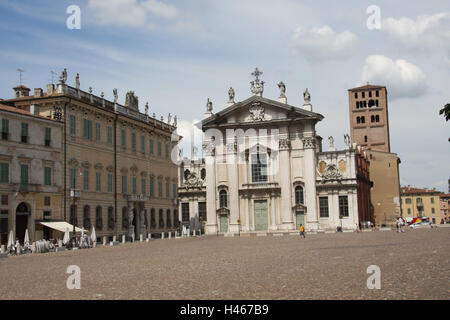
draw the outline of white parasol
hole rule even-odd
[[[13,232],[11,229],[8,240],[7,249],[10,250],[14,249],[14,239]]]
[[[24,243],[24,248],[29,248],[30,246],[30,242],[28,229],[27,228],[25,232]]]
[[[65,245],[70,242],[70,233],[69,228],[67,228],[64,234],[63,240],[63,244]]]
[[[92,244],[96,243],[97,242],[97,238],[96,234],[95,227],[93,227],[92,230],[90,238],[92,242]]]

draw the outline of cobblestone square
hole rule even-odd
[[[225,238],[210,237],[164,240],[100,248],[39,255],[29,255],[0,259],[0,299],[14,300],[19,299],[143,299],[147,300],[198,299],[229,299],[233,300],[250,299],[273,299],[294,300],[317,299],[450,299],[450,293],[450,228],[408,230],[404,235],[393,232],[378,232],[308,235],[304,240],[298,236]],[[78,265],[81,270],[81,290],[67,290],[66,283],[69,276],[66,272],[69,265]],[[366,285],[368,277],[367,268],[375,264],[381,268],[381,290],[368,290]]]

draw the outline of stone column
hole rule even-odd
[[[228,169],[229,191],[229,202],[230,214],[229,233],[239,233],[239,229],[240,225],[237,221],[240,219],[239,204],[239,179],[237,149],[237,141],[232,141],[227,144],[227,165]]]
[[[284,230],[290,230],[294,229],[294,224],[292,216],[292,203],[291,198],[292,194],[291,173],[290,155],[291,145],[289,138],[289,134],[284,138],[280,139],[279,146],[279,166],[280,174],[281,196],[281,211],[282,223],[281,228]]]
[[[215,147],[214,143],[215,142],[211,141],[205,144],[206,166],[205,164],[206,169],[207,203],[207,222],[205,231],[207,235],[212,235],[217,234],[218,230],[217,218],[216,183],[216,168]]]
[[[318,230],[318,213],[317,206],[316,175],[316,163],[315,154],[316,142],[314,134],[303,137],[304,159],[304,163],[305,195],[305,204],[307,208],[306,217],[306,225],[305,229],[312,230]]]

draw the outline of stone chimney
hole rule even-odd
[[[42,97],[43,95],[43,89],[39,88],[35,88],[34,91],[34,97]]]
[[[20,85],[13,88],[13,89],[15,93],[15,98],[19,98],[29,96],[30,89],[23,85]]]
[[[47,95],[53,95],[53,94],[55,90],[55,88],[54,84],[47,84]]]
[[[36,116],[40,115],[39,114],[39,105],[37,104],[31,104],[30,109],[30,113]]]

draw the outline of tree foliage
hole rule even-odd
[[[446,104],[444,108],[440,111],[440,115],[445,115],[443,116],[447,119],[445,120],[448,121],[450,120],[450,104]]]

